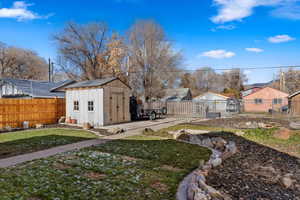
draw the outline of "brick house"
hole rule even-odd
[[[284,106],[288,105],[288,94],[273,88],[269,87],[265,87],[251,94],[244,97],[243,96],[244,111],[247,112],[268,112],[272,109],[273,110],[278,111]]]

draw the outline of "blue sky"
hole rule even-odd
[[[184,57],[184,68],[193,69],[204,66],[210,66],[214,68],[244,67],[266,67],[300,65],[300,0],[190,0],[186,1],[180,0],[69,0],[62,1],[54,0],[30,0],[22,1],[0,0],[0,41],[12,45],[34,50],[40,55],[46,58],[56,58],[56,48],[51,38],[53,34],[61,30],[66,22],[71,20],[80,23],[85,23],[95,21],[105,21],[113,30],[123,33],[138,19],[153,19],[164,28],[169,38],[174,41],[176,50],[182,50]],[[274,76],[275,70],[245,70],[249,78],[249,83],[270,81]]]

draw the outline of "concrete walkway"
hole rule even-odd
[[[166,120],[153,122],[149,125],[132,129],[121,134],[114,135],[103,137],[99,139],[88,140],[76,143],[60,146],[36,152],[20,155],[3,159],[0,159],[0,168],[3,168],[12,166],[29,161],[31,161],[37,159],[45,158],[57,154],[70,151],[92,146],[99,145],[103,144],[111,140],[120,139],[141,134],[141,132],[145,127],[150,128],[156,131],[157,130],[168,127],[185,122],[184,120],[173,119],[171,120]]]

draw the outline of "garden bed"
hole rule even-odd
[[[298,158],[289,155],[259,144],[234,135],[235,134],[223,132],[224,133],[209,133],[208,135],[212,137],[220,136],[228,140],[234,141],[237,145],[239,152],[227,160],[220,166],[212,170],[207,178],[207,183],[218,190],[228,194],[234,199],[256,199],[279,200],[297,200],[300,196],[300,162]],[[282,179],[287,175],[292,179],[292,185],[288,188],[282,184]]]

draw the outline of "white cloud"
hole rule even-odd
[[[205,52],[202,53],[201,56],[209,57],[210,58],[219,59],[230,58],[236,55],[234,52],[227,51],[222,49],[217,49],[219,50],[213,50]]]
[[[211,31],[215,32],[219,30],[232,30],[236,28],[236,26],[234,25],[220,25],[216,27],[211,29]]]
[[[299,1],[300,0],[213,0],[214,4],[218,7],[218,13],[217,15],[212,17],[211,20],[215,23],[224,23],[232,21],[239,21],[243,19],[252,15],[253,13],[254,8],[262,6],[272,6],[276,7],[276,9],[284,8],[286,9],[277,11],[277,15],[281,15],[283,17],[288,17],[281,13],[289,14],[287,13],[289,13],[287,9],[286,8],[294,7]],[[299,17],[298,16],[299,11],[297,10],[295,11],[293,16]],[[297,15],[294,14],[297,13]],[[275,14],[276,16],[276,11]]]
[[[300,20],[300,5],[298,5],[293,2],[292,2],[288,4],[278,8],[272,11],[271,14],[276,17],[283,18],[285,18],[295,20]],[[295,0],[295,2],[297,1],[299,0]]]
[[[247,75],[251,74],[253,72],[250,70],[244,70],[244,74]]]
[[[274,43],[279,43],[288,42],[296,39],[288,35],[276,35],[278,36],[269,37],[268,40],[269,42]]]
[[[30,20],[42,18],[47,18],[51,16],[53,14],[45,16],[41,16],[36,13],[33,12],[27,9],[34,4],[28,4],[24,1],[15,1],[12,6],[11,8],[0,8],[0,18],[13,18],[18,20],[19,21]]]
[[[262,52],[265,50],[258,48],[245,48],[246,51],[258,53]]]

